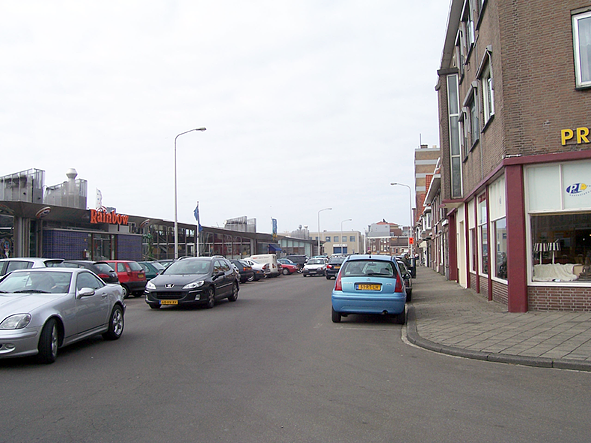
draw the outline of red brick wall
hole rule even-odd
[[[508,307],[508,288],[507,284],[503,283],[494,280],[492,281],[493,289],[493,301],[504,305]]]
[[[564,311],[591,311],[591,287],[574,287],[554,286],[543,287],[539,286],[532,286],[528,287],[528,298],[529,310],[534,310],[545,311],[549,310]]]

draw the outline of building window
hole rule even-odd
[[[326,242],[330,242],[331,241],[331,237],[330,236],[326,236],[325,239]]]
[[[473,11],[471,5],[471,0],[465,0],[461,21],[461,25],[465,31],[465,33],[467,52],[470,51],[475,42],[475,35],[474,26]]]
[[[450,144],[451,178],[451,184],[452,198],[458,198],[462,196],[462,166],[460,144],[460,125],[459,123],[460,115],[458,89],[458,76],[456,74],[447,76],[448,104],[449,126],[450,138],[449,142]]]
[[[464,123],[464,130],[468,129],[469,136],[465,143],[470,147],[470,150],[473,149],[477,142],[479,141],[480,127],[478,109],[478,89],[472,85],[469,92],[464,101],[464,108],[463,110],[465,114]]]
[[[494,221],[493,225],[495,240],[495,271],[494,276],[498,278],[506,280],[507,278],[507,231],[506,218],[505,218]]]
[[[350,242],[355,242],[356,240],[355,241],[355,236],[350,236],[349,239]]]
[[[489,258],[488,235],[487,217],[486,198],[485,194],[483,194],[478,197],[478,214],[477,212],[478,220],[479,238],[480,260],[480,273],[484,275],[488,275],[489,269]]]
[[[575,63],[576,83],[576,87],[591,87],[591,10],[585,13],[573,15],[572,19],[573,25],[573,31]]]
[[[489,59],[481,72],[482,95],[483,111],[483,123],[485,126],[494,115],[494,99],[493,82],[491,64]]]
[[[334,236],[334,240],[332,241],[337,242],[339,241],[339,236]]]
[[[533,281],[557,282],[572,281],[591,281],[591,212],[573,214],[532,215],[531,220],[532,255],[533,269]]]

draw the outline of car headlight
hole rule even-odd
[[[3,320],[0,324],[0,329],[5,330],[20,329],[24,328],[30,324],[31,320],[31,314],[15,314],[10,316]]]
[[[187,284],[182,288],[187,290],[199,288],[199,287],[203,286],[204,282],[205,281],[198,281]]]
[[[155,284],[154,284],[150,281],[148,281],[146,285],[146,289],[155,290],[156,288]]]

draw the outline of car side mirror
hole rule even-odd
[[[224,272],[223,271],[219,271],[217,272],[213,275],[214,280],[215,279],[216,279],[220,277],[224,276]]]
[[[95,295],[95,290],[91,288],[87,287],[85,288],[83,288],[78,291],[78,296],[81,297],[86,297]]]

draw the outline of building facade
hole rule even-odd
[[[318,255],[324,254],[323,255],[356,254],[363,253],[363,237],[360,232],[343,230],[344,231],[323,231],[320,236],[321,251]],[[314,241],[318,242],[318,232],[313,235]]]
[[[147,260],[171,259],[175,257],[175,237],[174,222],[150,217],[120,213],[114,208],[101,207],[94,209],[87,209],[87,182],[76,178],[76,172],[70,169],[67,174],[68,180],[56,186],[44,186],[44,171],[33,169],[0,177],[0,257],[35,257],[102,260],[110,259]],[[279,253],[294,253],[311,255],[315,244],[313,240],[299,239],[254,232],[235,222],[227,225],[241,230],[216,228],[203,226],[200,233],[196,223],[180,223],[178,225],[178,256],[203,256],[222,255],[228,258],[241,258],[256,254]]]
[[[409,226],[405,227],[392,223],[384,221],[371,224],[366,234],[366,246],[368,254],[385,254],[398,256],[410,253],[409,234],[412,232]]]
[[[449,277],[487,298],[506,305],[510,312],[533,310],[591,310],[591,96],[591,3],[587,0],[534,0],[517,2],[506,0],[452,0],[436,89],[439,101],[441,161],[441,194],[448,225]]]

